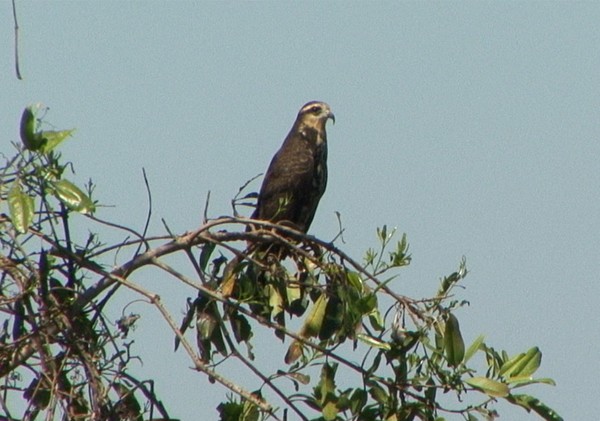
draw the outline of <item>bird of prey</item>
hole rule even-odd
[[[313,101],[307,103],[301,108],[291,129],[278,152],[274,155],[264,178],[252,218],[260,220],[266,220],[291,227],[303,232],[307,232],[314,217],[319,202],[325,190],[327,181],[327,148],[326,123],[329,118],[335,123],[335,117],[328,104],[318,101]]]

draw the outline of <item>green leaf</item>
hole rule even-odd
[[[369,391],[369,393],[374,400],[380,404],[386,404],[388,400],[388,395],[385,391],[384,389],[377,385],[374,385]]]
[[[531,376],[539,367],[541,363],[542,354],[538,347],[533,347],[525,353],[518,354],[501,365],[500,374],[506,378]]]
[[[337,396],[336,405],[338,412],[342,412],[346,411],[350,409],[352,405],[351,396],[350,396],[353,390],[353,389],[349,388]]]
[[[26,233],[33,220],[34,210],[34,205],[33,198],[22,191],[18,182],[15,182],[8,195],[8,203],[10,216],[14,227],[19,233]]]
[[[555,386],[556,384],[553,379],[549,378],[542,378],[536,379],[529,376],[520,376],[518,377],[511,377],[505,380],[514,388],[520,387],[532,384],[546,384],[550,385]]]
[[[242,414],[238,421],[258,421],[259,419],[260,414],[258,408],[255,404],[251,402],[246,400],[243,405],[243,407]]]
[[[382,242],[385,243],[388,239],[387,229],[387,225],[383,225],[382,228],[377,228],[377,235]]]
[[[545,384],[553,386],[556,386],[556,382],[551,378],[540,378],[536,379],[532,379],[532,385],[533,383],[540,384]]]
[[[74,128],[69,130],[59,131],[43,131],[38,134],[41,140],[41,146],[40,150],[44,153],[48,153],[54,149],[68,137],[74,132]]]
[[[253,335],[251,327],[246,317],[236,311],[236,312],[229,315],[230,322],[233,333],[235,338],[238,343],[243,342],[248,342]]]
[[[286,292],[287,302],[291,304],[291,303],[295,303],[301,300],[303,296],[303,292],[299,285],[296,283],[288,283],[286,286]]]
[[[368,335],[367,334],[359,333],[357,336],[359,340],[360,340],[368,345],[372,347],[386,350],[390,350],[391,348],[390,344]]]
[[[222,333],[221,326],[217,325],[218,326],[214,329],[210,338],[210,342],[215,345],[216,350],[222,355],[227,355],[227,347],[224,340]]]
[[[362,293],[364,290],[364,285],[362,280],[357,272],[349,271],[347,271],[346,274],[347,279],[350,285],[356,289],[358,291]]]
[[[514,404],[525,408],[528,412],[532,410],[542,417],[544,420],[551,421],[563,421],[563,418],[553,410],[544,404],[536,398],[528,395],[522,394],[518,394],[516,395],[509,395],[506,400]]]
[[[322,405],[327,401],[330,396],[335,394],[335,376],[338,366],[336,363],[328,364],[330,363],[324,363],[321,370],[320,379],[319,383],[314,390],[315,396]]]
[[[463,256],[458,271],[453,273],[442,280],[440,287],[437,293],[438,297],[442,297],[448,294],[451,289],[462,279],[467,275],[466,260]]]
[[[207,243],[202,246],[202,250],[200,255],[199,262],[200,270],[205,271],[209,261],[211,255],[216,247],[216,243]]]
[[[23,143],[27,149],[35,151],[39,150],[43,153],[48,153],[53,150],[68,137],[74,132],[74,129],[59,131],[37,131],[37,120],[35,116],[34,109],[39,109],[42,104],[37,104],[24,109],[21,119],[20,128],[20,136]]]
[[[291,364],[303,355],[303,347],[301,342],[297,340],[294,340],[291,344],[286,353],[284,360],[286,364]]]
[[[85,214],[89,214],[95,212],[95,206],[91,199],[87,195],[71,182],[67,180],[59,180],[59,181],[51,183],[55,196],[70,209]]]
[[[220,416],[219,421],[231,421],[235,420],[238,421],[242,417],[243,405],[239,403],[235,402],[222,402],[217,408],[218,413],[219,411]]]
[[[385,327],[383,318],[381,314],[377,308],[374,308],[369,314],[369,319],[370,323],[374,330],[383,331]]]
[[[490,396],[495,397],[506,397],[510,391],[508,386],[504,383],[492,380],[488,378],[484,377],[473,377],[465,380],[465,384],[466,383]]]
[[[446,322],[444,336],[445,353],[449,365],[456,368],[463,360],[465,352],[464,342],[460,331],[458,319],[454,315],[450,313]]]
[[[450,275],[444,278],[441,283],[440,287],[438,291],[438,296],[443,296],[447,294],[453,285],[455,285],[460,279],[460,278],[457,272],[455,272]]]
[[[271,285],[267,285],[266,292],[269,298],[269,305],[271,309],[271,317],[275,318],[284,311],[284,305],[283,298],[280,293],[280,292],[275,286]]]
[[[318,335],[322,325],[325,316],[328,299],[326,294],[321,294],[312,308],[306,319],[302,330],[303,334],[307,337],[314,337]]]
[[[500,368],[499,375],[506,377],[510,377],[513,372],[517,369],[517,365],[523,360],[525,359],[526,353],[521,353],[516,355],[511,358],[505,360],[502,364]]]
[[[322,411],[322,413],[324,420],[328,421],[332,421],[336,419],[339,411],[337,407],[337,405],[335,401],[329,401],[323,406]]]
[[[475,353],[479,350],[481,345],[483,342],[485,337],[481,334],[469,347],[465,353],[464,360],[465,363],[471,359]]]
[[[411,256],[407,255],[408,249],[408,243],[406,233],[403,233],[401,241],[397,242],[396,249],[395,251],[390,253],[390,264],[395,267],[399,267],[406,266],[411,263]]]
[[[288,377],[304,385],[308,385],[310,382],[310,376],[299,372],[285,372],[281,370],[277,370],[277,374],[283,376]]]
[[[318,336],[320,340],[326,340],[332,338],[335,334],[339,334],[344,320],[343,304],[339,298],[335,296],[329,297],[325,310],[324,317],[319,332]]]
[[[434,380],[430,377],[427,381],[427,386],[428,386],[425,392],[425,396],[429,402],[435,402],[435,401],[437,390],[436,384]]]
[[[285,291],[288,305],[287,305],[286,309],[291,315],[300,317],[305,313],[309,306],[310,302],[306,286],[312,284],[315,280],[312,274],[303,272],[304,273],[296,273],[296,279],[300,282],[286,282]]]
[[[197,321],[196,325],[198,338],[202,340],[210,339],[214,331],[218,324],[217,320],[208,312],[202,312],[197,315]]]
[[[27,149],[31,150],[35,150],[39,149],[42,145],[42,140],[36,134],[36,121],[35,116],[33,112],[33,106],[30,106],[24,109],[21,119],[20,128],[20,135],[22,142]]]
[[[362,409],[367,402],[368,396],[366,391],[362,389],[356,389],[352,395],[350,400],[351,404],[350,409],[353,415],[359,414]]]
[[[374,293],[370,293],[357,300],[354,304],[354,308],[362,314],[367,314],[376,309],[377,305],[377,297]]]

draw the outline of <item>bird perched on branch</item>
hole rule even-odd
[[[335,118],[328,104],[318,101],[313,101],[304,105],[298,113],[297,118],[279,150],[272,159],[265,176],[259,193],[255,210],[251,217],[255,220],[263,220],[293,228],[306,233],[311,225],[319,202],[325,190],[327,181],[327,147],[326,124],[330,118],[335,122]],[[249,279],[253,280],[252,284],[258,286],[253,297],[250,307],[254,313],[276,320],[280,325],[285,325],[284,311],[275,312],[272,302],[287,300],[287,294],[280,289],[285,286],[279,281],[277,288],[264,288],[270,279],[277,278],[277,263],[286,257],[287,251],[279,244],[267,240],[249,245],[245,252],[231,259],[224,269],[221,290],[224,296],[234,296],[242,290],[249,291],[250,285],[243,287],[236,284],[239,279],[236,274],[241,268],[240,263],[245,256],[252,255],[254,260],[261,263],[260,267],[252,264],[248,266],[241,282]],[[292,304],[288,303],[284,307],[298,315],[305,311],[305,306],[300,310],[294,310]],[[249,224],[246,231],[254,231],[255,225]],[[303,301],[301,297],[294,302]],[[277,310],[283,309],[278,305]]]
[[[328,104],[318,101],[313,101],[304,105],[300,110],[294,124],[278,152],[274,155],[264,178],[252,218],[260,220],[266,220],[291,227],[303,232],[307,232],[314,217],[319,202],[325,190],[327,181],[327,147],[326,124],[329,118],[335,123],[335,117]]]

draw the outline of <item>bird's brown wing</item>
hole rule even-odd
[[[296,147],[293,142],[286,142],[274,157],[264,178],[255,212],[253,218],[289,224],[305,232],[314,216],[320,195],[315,197],[313,174],[314,173],[315,159],[309,149]]]

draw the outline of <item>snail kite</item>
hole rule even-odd
[[[278,152],[274,155],[264,178],[257,201],[256,209],[252,215],[253,219],[266,220],[295,228],[303,232],[307,232],[314,217],[320,199],[325,191],[327,180],[327,154],[326,121],[331,118],[334,123],[336,119],[330,108],[325,102],[313,101],[304,105],[300,110],[294,124]]]

